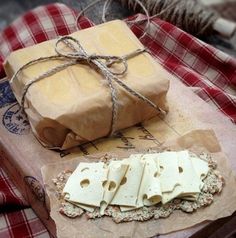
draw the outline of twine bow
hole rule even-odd
[[[70,36],[63,36],[56,41],[55,47],[56,55],[45,57],[41,57],[30,61],[18,69],[13,76],[10,81],[12,83],[20,72],[24,69],[34,64],[50,60],[61,60],[64,62],[57,66],[52,68],[40,75],[28,81],[25,85],[23,89],[21,101],[21,107],[24,109],[26,95],[30,87],[35,83],[41,80],[65,69],[70,66],[80,63],[88,64],[92,67],[98,70],[104,77],[107,82],[110,89],[112,104],[112,112],[111,127],[109,135],[112,135],[115,131],[115,124],[117,117],[118,110],[117,95],[117,90],[113,82],[115,82],[121,87],[131,94],[145,102],[149,105],[154,108],[160,113],[166,113],[150,100],[143,95],[136,91],[131,88],[122,81],[116,76],[124,75],[127,71],[128,67],[127,60],[140,54],[146,51],[143,49],[138,49],[132,52],[121,57],[119,56],[110,56],[93,54],[89,55],[84,49],[78,40]],[[120,71],[112,71],[111,66],[115,63],[120,63],[123,65],[123,69]],[[70,51],[64,51],[59,48],[60,42],[66,45]]]

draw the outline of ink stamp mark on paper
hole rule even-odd
[[[31,176],[25,176],[24,179],[26,185],[33,195],[34,199],[38,201],[42,204],[45,209],[42,209],[40,210],[41,216],[42,217],[47,220],[51,219],[50,218],[50,215],[46,205],[46,194],[43,186],[35,177]],[[35,203],[34,201],[31,205]]]
[[[44,203],[45,201],[45,192],[43,186],[41,184],[37,179],[32,176],[25,176],[24,179],[25,182],[28,186],[33,194],[35,195],[36,199]]]
[[[137,125],[137,129],[143,133],[143,135],[139,135],[138,139],[139,138],[141,140],[148,140],[153,141],[156,145],[160,145],[161,143],[149,132],[151,131],[148,131],[142,124],[138,124],[140,125]]]
[[[122,146],[117,146],[117,148],[125,150],[135,149],[135,146],[129,141],[135,138],[131,137],[128,137],[123,134],[124,133],[118,132],[116,134],[117,138],[119,138],[123,144]]]
[[[23,135],[28,134],[30,130],[30,126],[26,116],[22,109],[21,108],[18,103],[15,103],[7,109],[3,116],[2,121],[3,124],[6,129],[10,132],[14,134]]]
[[[11,89],[8,81],[4,81],[0,82],[0,108],[7,106],[15,102],[16,102],[15,96],[14,95]]]

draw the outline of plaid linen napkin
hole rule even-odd
[[[236,123],[236,60],[233,58],[186,33],[174,26],[157,18],[153,18],[146,34],[141,40],[145,47],[149,49],[152,54],[167,70],[178,78],[204,100],[223,113],[233,122]],[[63,4],[56,3],[51,5],[42,6],[30,11],[15,21],[0,33],[0,78],[5,76],[2,64],[7,55],[12,51],[39,43],[63,35],[70,34],[76,30],[75,24],[76,12]],[[27,204],[5,173],[0,167],[0,237],[50,237],[47,231],[35,214],[32,209],[27,207]],[[131,29],[138,38],[142,35],[146,25],[145,22],[140,21],[139,23],[129,24]],[[7,102],[5,92],[6,85],[1,84],[0,80],[0,107],[5,107]],[[79,29],[84,29],[93,25],[93,23],[83,16],[78,23]],[[129,18],[128,21],[145,19],[144,15],[139,14]]]

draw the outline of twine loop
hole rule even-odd
[[[95,61],[98,60],[101,62],[101,60],[104,60],[105,66],[108,68],[106,70],[115,75],[124,75],[127,71],[128,68],[127,59],[135,56],[145,51],[145,49],[139,50],[139,49],[129,54],[124,57],[118,56],[103,55],[91,54],[89,55],[83,48],[79,41],[75,38],[70,36],[63,36],[58,39],[55,45],[55,50],[58,55],[70,59],[75,59],[77,63],[81,63],[86,60],[88,64],[94,67],[101,68],[103,64],[98,67],[98,66]],[[122,63],[123,65],[123,70],[121,71],[113,71],[109,68],[116,63]],[[66,45],[69,50],[70,48],[70,52],[61,50],[59,47],[60,42]]]
[[[55,74],[73,65],[80,64],[86,64],[99,71],[104,77],[110,89],[111,98],[112,104],[112,113],[111,126],[110,130],[109,135],[112,135],[115,131],[115,125],[117,118],[118,110],[117,89],[114,83],[115,82],[129,93],[138,98],[157,110],[158,114],[159,113],[165,114],[165,112],[154,103],[143,95],[136,91],[131,88],[121,80],[117,76],[124,76],[128,69],[127,60],[145,52],[145,48],[136,50],[123,56],[98,55],[96,54],[88,54],[77,39],[71,36],[63,36],[56,41],[55,48],[56,55],[46,57],[42,57],[32,60],[25,64],[17,70],[13,76],[10,81],[11,82],[16,79],[17,75],[23,70],[28,67],[32,65],[37,63],[42,62],[53,60],[59,60],[64,62],[52,68],[38,76],[28,81],[24,86],[22,94],[21,102],[21,106],[24,110],[26,95],[30,87],[35,83],[39,81]],[[122,69],[117,71],[112,70],[112,64],[122,64]],[[67,46],[67,50],[64,50],[58,45],[63,44]]]

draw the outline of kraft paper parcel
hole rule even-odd
[[[43,145],[50,148],[54,148],[67,149],[71,147],[109,135],[112,125],[112,112],[113,108],[112,103],[111,90],[105,76],[93,65],[80,63],[66,68],[33,84],[27,91],[25,105],[25,111],[28,117],[33,133]],[[88,55],[108,55],[121,57],[144,47],[124,22],[117,20],[79,31],[70,35],[78,40]],[[127,60],[127,72],[118,78],[132,89],[141,94],[150,100],[162,110],[167,111],[166,96],[169,86],[168,75],[149,53],[143,52]],[[116,101],[117,109],[116,118],[113,123],[116,130],[126,128],[151,118],[158,114],[158,111],[145,102],[133,95],[113,81],[113,86],[116,90]],[[51,40],[33,46],[12,52],[6,61],[4,67],[9,80],[19,68],[30,61],[40,57],[47,57],[55,54],[55,46],[56,40]],[[14,94],[20,104],[25,85],[31,80],[55,67],[67,62],[68,59],[64,61],[60,60],[50,60],[42,62],[38,62],[22,70],[11,84]],[[121,64],[115,64],[109,71],[122,72]],[[68,51],[68,47],[62,44],[58,45],[61,51]]]

